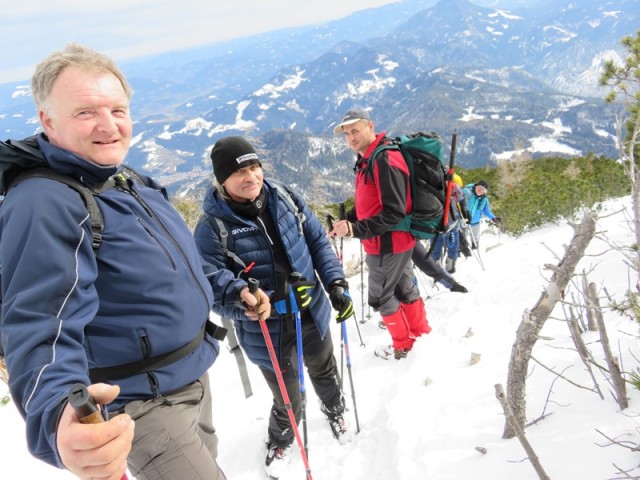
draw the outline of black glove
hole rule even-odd
[[[460,284],[454,281],[452,284],[451,288],[450,286],[450,291],[455,292],[463,293],[467,293],[468,292],[467,288]]]
[[[316,284],[316,281],[307,281],[303,276],[300,279],[290,284],[289,285],[289,300],[290,306],[288,309],[287,298],[275,302],[275,308],[278,313],[282,315],[297,313],[308,307],[313,299],[311,293]]]
[[[332,306],[338,313],[335,320],[340,323],[351,317],[354,311],[353,303],[348,290],[344,286],[336,284],[330,289],[329,296]]]
[[[290,286],[293,292],[299,311],[300,311],[308,307],[313,299],[311,293],[316,284],[316,281],[307,281],[303,276],[299,280],[291,284]]]
[[[497,216],[491,221],[495,224],[499,224],[501,221],[501,217]]]
[[[463,217],[468,221],[466,222],[470,222],[471,218],[471,215],[467,208],[462,208],[462,213]]]

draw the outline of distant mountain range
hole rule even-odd
[[[616,157],[614,109],[602,101],[607,91],[597,85],[605,59],[622,59],[621,37],[634,34],[640,23],[640,7],[637,0],[536,1],[535,6],[485,7],[463,0],[409,0],[355,13],[341,20],[313,27],[287,29],[233,41],[145,58],[122,65],[134,88],[133,109],[135,140],[127,162],[147,171],[179,195],[201,196],[212,175],[208,153],[218,137],[243,134],[258,146],[269,174],[297,187],[313,201],[338,201],[351,194],[353,155],[330,131],[348,108],[359,107],[370,108],[377,127],[391,135],[427,129],[440,133],[447,148],[452,130],[458,130],[457,162],[466,168],[485,166],[526,147],[535,156],[555,154],[569,156],[593,153]],[[6,138],[22,138],[39,128],[27,82],[0,85],[0,130]]]

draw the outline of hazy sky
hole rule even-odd
[[[119,61],[129,58],[263,32],[289,26],[309,25],[343,17],[355,11],[391,3],[398,0],[352,0],[348,2],[336,0],[235,0],[222,2],[214,0],[111,0],[105,3],[83,0],[4,0],[0,8],[0,83],[29,79],[36,64],[52,51],[62,49],[69,41],[76,41],[107,54]]]

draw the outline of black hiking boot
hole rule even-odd
[[[280,447],[270,441],[267,444],[267,451],[265,461],[265,471],[269,479],[276,480],[285,474],[289,463],[292,445],[285,447]]]
[[[347,423],[344,418],[344,407],[335,407],[332,409],[327,408],[322,402],[321,406],[321,410],[325,416],[330,426],[333,435],[342,446],[348,443],[352,440],[352,433],[348,428]]]

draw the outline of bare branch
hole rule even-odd
[[[502,385],[496,384],[494,387],[496,396],[502,407],[508,422],[511,423],[517,434],[518,438],[538,476],[542,480],[549,480],[549,477],[543,469],[535,452],[526,437],[524,431],[520,426],[513,414],[505,396]]]
[[[546,366],[535,358],[534,356],[529,357],[535,362],[546,370],[562,379],[566,381],[570,384],[578,388],[585,389],[585,390],[595,392],[595,390],[578,384],[569,379],[560,373],[557,372],[551,368]],[[572,366],[570,366],[564,369],[566,370]]]

